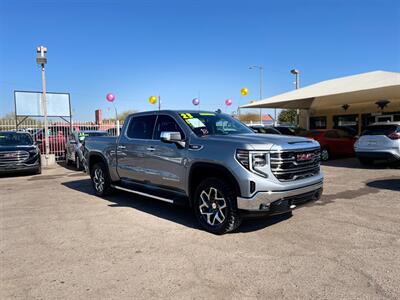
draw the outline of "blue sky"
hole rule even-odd
[[[116,104],[119,111],[131,109],[142,110],[156,109],[148,101],[149,95],[161,95],[164,108],[178,109],[193,108],[191,101],[200,91],[201,109],[224,109],[224,99],[233,98],[232,110],[239,105],[259,97],[258,74],[256,70],[249,70],[248,66],[254,64],[264,65],[265,70],[264,97],[270,96],[293,89],[293,78],[289,71],[293,67],[301,70],[301,86],[327,79],[376,70],[400,71],[400,2],[393,0],[345,0],[307,1],[295,0],[267,1],[201,0],[100,1],[90,0],[77,1],[51,0],[34,1],[0,0],[0,115],[13,111],[13,90],[41,90],[40,70],[35,62],[35,47],[42,44],[48,47],[47,83],[49,91],[70,92],[75,118],[81,120],[94,119],[94,109],[101,108],[106,116],[108,105],[105,99],[106,93],[110,91],[116,94]],[[241,87],[249,87],[250,94],[245,99],[239,95]]]

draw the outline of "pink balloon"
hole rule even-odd
[[[112,102],[116,99],[115,98],[114,94],[110,93],[109,92],[106,96],[106,99],[108,102]]]
[[[194,98],[192,101],[192,104],[196,106],[200,104],[200,100],[198,98]]]
[[[228,106],[232,105],[233,102],[232,99],[226,99],[225,102],[226,105]]]

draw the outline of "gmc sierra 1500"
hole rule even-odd
[[[323,176],[320,170],[320,148],[318,142],[306,138],[281,135],[258,134],[231,116],[219,113],[195,111],[173,111],[166,110],[132,114],[126,120],[119,137],[88,137],[85,142],[87,166],[96,194],[102,197],[114,189],[118,189],[172,203],[186,202],[192,207],[200,224],[205,230],[217,234],[221,234],[234,230],[240,225],[242,218],[247,212],[272,215],[290,212],[298,203],[321,198],[323,183]]]

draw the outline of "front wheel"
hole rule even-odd
[[[111,182],[109,174],[105,164],[102,162],[100,162],[95,164],[91,170],[91,175],[92,185],[94,189],[96,194],[99,196],[104,196],[110,194],[112,190],[111,186]]]
[[[199,185],[195,192],[194,197],[193,205],[196,217],[202,227],[207,231],[216,234],[222,234],[233,231],[241,225],[241,218],[237,206],[236,194],[233,186],[224,181],[217,178],[210,178],[202,181]]]

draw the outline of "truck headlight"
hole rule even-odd
[[[269,177],[266,173],[262,171],[262,167],[263,168],[268,165],[268,152],[266,151],[261,151],[241,150],[237,150],[236,153],[236,158],[239,163],[244,167],[250,171],[264,177]]]

